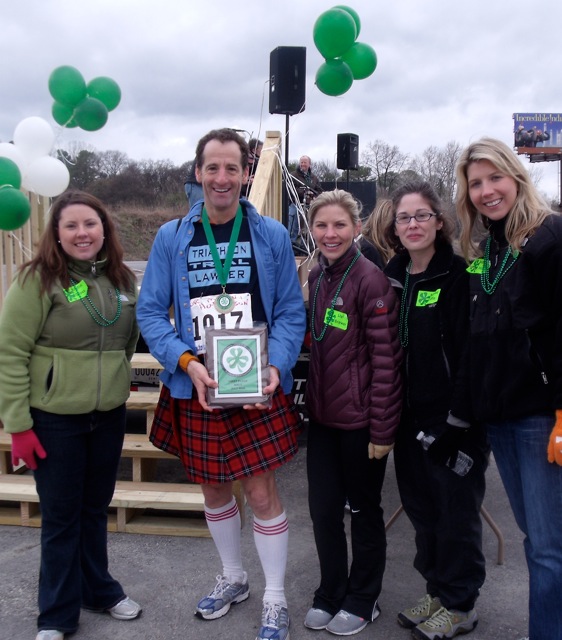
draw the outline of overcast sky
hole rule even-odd
[[[106,0],[15,0],[3,2],[0,21],[0,141],[9,141],[17,124],[28,116],[40,116],[51,123],[57,135],[57,146],[65,147],[78,139],[100,151],[116,149],[135,159],[168,159],[178,165],[192,158],[197,140],[212,128],[226,126],[242,129],[262,138],[267,130],[285,131],[285,115],[269,115],[269,53],[278,46],[305,46],[307,50],[306,110],[290,118],[289,159],[305,154],[335,163],[337,133],[352,132],[359,136],[360,151],[377,139],[397,145],[403,153],[418,154],[431,145],[441,147],[451,140],[464,145],[487,134],[513,144],[513,112],[562,113],[562,3],[558,0],[474,0],[455,2],[448,0],[351,0],[343,3],[357,11],[363,25],[357,40],[374,46],[379,60],[375,73],[338,98],[325,95],[314,86],[315,73],[323,60],[313,43],[313,26],[318,16],[335,5],[321,0]],[[87,81],[97,76],[110,76],[122,89],[122,103],[110,113],[107,125],[97,132],[61,129],[51,118],[52,101],[47,85],[50,72],[61,65],[75,66]],[[553,197],[559,196],[558,162],[542,164],[541,190]]]

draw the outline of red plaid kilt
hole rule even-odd
[[[272,408],[265,411],[237,408],[209,411],[204,411],[196,399],[173,399],[167,386],[162,387],[149,438],[155,446],[180,458],[190,481],[201,484],[219,484],[254,475],[277,468],[292,458],[298,450],[297,437],[302,427],[300,416],[291,398],[278,389],[272,397]]]

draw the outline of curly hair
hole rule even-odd
[[[221,129],[212,130],[200,139],[196,147],[195,162],[196,167],[201,170],[203,163],[203,156],[205,147],[210,141],[215,140],[223,144],[230,142],[236,142],[240,148],[241,154],[241,163],[243,171],[248,165],[248,161],[250,150],[247,142],[236,132],[230,128],[223,128]]]

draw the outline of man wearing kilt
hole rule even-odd
[[[289,236],[285,228],[273,219],[261,216],[239,193],[248,179],[248,147],[244,139],[231,129],[212,130],[199,141],[196,152],[196,175],[203,188],[204,201],[196,203],[181,221],[170,221],[161,227],[154,242],[145,273],[137,309],[140,328],[149,349],[164,367],[160,377],[163,386],[150,437],[153,444],[180,457],[189,480],[202,485],[206,519],[223,566],[214,589],[199,601],[195,614],[205,620],[218,618],[249,596],[248,576],[243,567],[240,544],[241,520],[231,483],[239,479],[254,516],[254,539],[265,577],[262,624],[256,639],[287,640],[290,631],[284,583],[288,544],[288,522],[278,494],[274,470],[296,455],[300,417],[289,394],[292,387],[291,370],[298,356],[305,330],[305,311]],[[269,383],[262,390],[271,400],[271,406],[260,403],[225,409],[210,408],[206,391],[218,387],[204,365],[203,326],[227,326],[241,307],[251,322],[266,322],[268,330]],[[169,321],[172,307],[175,322]]]

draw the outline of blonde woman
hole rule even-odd
[[[461,245],[466,257],[478,256],[469,266],[471,318],[470,339],[470,381],[473,413],[486,427],[496,462],[518,525],[525,535],[525,551],[530,575],[529,635],[532,640],[549,640],[562,637],[562,608],[559,601],[562,588],[562,354],[562,218],[553,214],[532,183],[528,173],[508,145],[491,138],[483,138],[464,149],[457,168],[458,212],[462,226]],[[473,239],[477,230],[486,230],[486,236],[477,248]]]
[[[394,251],[389,245],[384,238],[385,230],[388,224],[393,218],[393,208],[391,199],[383,199],[378,202],[375,208],[363,224],[359,246],[363,255],[369,259],[382,269],[394,255]]]

